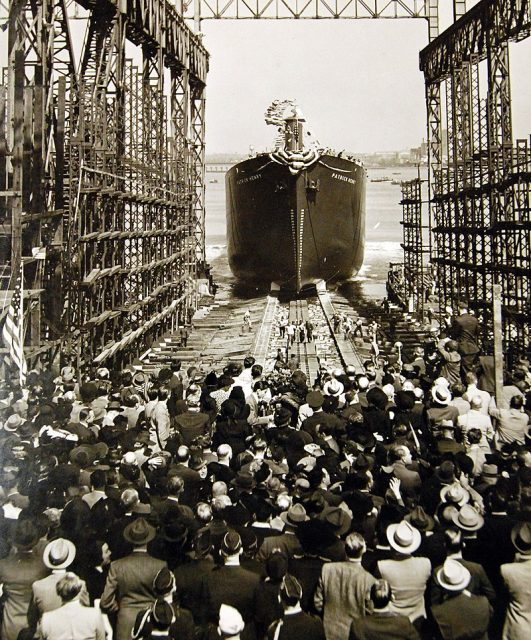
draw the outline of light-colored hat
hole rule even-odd
[[[470,494],[468,490],[463,487],[457,482],[442,487],[440,493],[441,501],[445,502],[452,503],[462,506],[469,502]]]
[[[477,531],[484,525],[484,519],[470,504],[464,504],[460,510],[452,514],[452,521],[461,529],[468,531]]]
[[[390,546],[397,551],[403,554],[409,554],[414,552],[420,546],[421,540],[421,533],[407,521],[402,521],[397,524],[392,524],[387,527],[386,533]]]
[[[316,458],[324,455],[324,451],[323,450],[318,444],[314,443],[310,443],[304,446],[304,451]]]
[[[446,559],[442,567],[437,572],[437,579],[440,585],[447,590],[452,591],[462,591],[467,587],[471,579],[471,575],[468,569],[457,560],[450,559]]]
[[[448,380],[448,379],[443,376],[439,377],[434,381],[433,386],[438,386],[445,387],[449,390],[450,384]]]
[[[287,511],[280,514],[280,518],[287,524],[293,526],[298,526],[302,522],[308,521],[309,517],[307,516],[306,511],[303,505],[298,503],[290,507]]]
[[[229,637],[239,634],[244,629],[245,624],[241,615],[238,610],[231,606],[225,604],[221,604],[219,614],[218,630],[220,634]]]
[[[344,385],[339,381],[334,378],[325,383],[323,387],[323,393],[326,395],[337,397],[343,393],[344,389]]]
[[[7,419],[4,424],[4,430],[7,432],[15,432],[18,428],[23,422],[23,418],[17,414],[11,414]]]
[[[436,402],[443,405],[449,405],[452,398],[451,393],[447,387],[440,385],[435,385],[431,390],[432,399]]]
[[[520,522],[514,526],[511,532],[511,540],[516,549],[522,554],[527,556],[531,555],[531,525],[527,522]]]
[[[69,567],[73,561],[76,555],[76,547],[71,541],[63,538],[58,538],[48,543],[43,552],[43,561],[46,566],[51,569],[63,569]]]

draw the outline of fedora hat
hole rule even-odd
[[[123,407],[121,401],[116,399],[113,399],[108,403],[107,410],[119,410],[123,409]]]
[[[408,522],[404,520],[399,523],[389,525],[386,530],[386,535],[391,547],[400,553],[405,554],[413,553],[420,546],[421,540],[421,533]]]
[[[95,461],[105,458],[110,448],[103,442],[99,442],[91,445],[86,444],[75,447],[69,454],[70,461],[74,464],[79,464],[84,467],[93,465]]]
[[[314,391],[310,391],[306,396],[306,403],[313,409],[317,409],[323,406],[324,397],[320,390],[316,390]]]
[[[324,512],[323,518],[333,529],[336,535],[340,537],[349,531],[352,523],[352,519],[348,513],[343,509],[339,507],[335,507]]]
[[[531,555],[531,524],[528,522],[521,522],[514,526],[511,532],[511,540],[516,549],[522,554],[527,555]]]
[[[24,421],[20,415],[16,414],[12,414],[12,415],[8,417],[4,424],[4,431],[9,432],[15,432],[21,426]]]
[[[155,537],[156,531],[143,517],[139,517],[125,527],[123,534],[124,539],[134,545],[143,545],[149,542]]]
[[[324,451],[323,450],[318,444],[314,443],[310,443],[303,446],[304,450],[304,451],[316,458],[325,455]]]
[[[76,547],[71,541],[63,538],[59,538],[48,543],[43,552],[43,561],[46,566],[51,569],[63,569],[69,567],[73,561],[76,555]]]
[[[468,502],[470,498],[470,494],[468,490],[463,487],[458,482],[454,482],[441,488],[440,495],[441,501],[446,502],[453,503],[462,506]]]
[[[18,520],[17,522],[13,540],[14,545],[21,551],[29,551],[37,544],[40,538],[38,530],[32,522],[26,519],[24,520]]]
[[[252,490],[256,485],[256,481],[254,477],[251,473],[239,471],[236,476],[231,482],[232,485],[239,488],[243,490]]]
[[[461,529],[468,531],[478,531],[483,525],[484,519],[470,504],[464,504],[459,511],[454,512],[452,515],[452,521]]]
[[[324,395],[327,395],[337,397],[341,395],[344,391],[344,385],[338,380],[334,378],[326,382],[323,387],[323,391]]]
[[[422,506],[416,506],[404,519],[411,524],[417,529],[422,532],[427,531],[433,530],[435,521],[433,517],[425,512]]]
[[[288,511],[280,513],[280,517],[284,523],[293,526],[298,526],[302,522],[309,520],[309,518],[303,505],[298,503],[289,507]]]
[[[431,390],[431,394],[433,401],[439,404],[444,405],[449,405],[452,398],[450,390],[446,387],[440,384],[434,386]]]
[[[471,575],[468,569],[462,564],[459,561],[451,559],[446,559],[443,565],[438,570],[436,574],[438,583],[445,589],[449,591],[462,591],[467,587],[471,579]]]
[[[450,484],[456,481],[455,474],[455,466],[453,462],[449,460],[444,460],[440,466],[436,468],[435,473],[436,477],[442,482],[446,484]]]
[[[499,477],[498,468],[499,467],[495,464],[484,463],[481,473],[481,479],[489,484],[496,484]]]

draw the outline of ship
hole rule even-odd
[[[266,114],[266,122],[277,126],[279,134],[272,151],[257,154],[231,167],[226,174],[227,245],[229,265],[233,274],[240,282],[267,285],[274,289],[298,293],[306,289],[345,281],[356,275],[363,263],[365,236],[365,206],[366,172],[361,161],[320,147],[305,129],[305,119],[299,107],[291,101],[273,102]]]

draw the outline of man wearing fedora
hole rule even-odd
[[[74,561],[76,554],[76,547],[71,541],[63,538],[59,538],[48,543],[43,552],[43,563],[53,572],[48,576],[36,581],[32,584],[32,602],[28,611],[28,618],[29,626],[33,628],[45,612],[54,610],[62,606],[62,602],[56,590],[57,583],[65,575],[68,568]],[[89,596],[84,581],[79,596],[80,602],[85,606],[89,606]]]
[[[42,547],[38,548],[39,534],[34,524],[28,520],[19,520],[16,524],[13,539],[14,549],[7,557],[0,559],[0,582],[3,592],[3,616],[0,637],[4,640],[17,640],[19,632],[27,627],[27,613],[32,595],[32,585],[35,581],[45,577],[50,571],[42,561]]]
[[[390,524],[386,530],[386,536],[391,547],[397,554],[394,558],[379,560],[377,566],[377,570],[380,576],[389,582],[395,596],[391,607],[393,611],[408,616],[411,622],[421,625],[423,620],[426,616],[424,597],[427,582],[431,574],[431,563],[426,557],[415,557],[411,555],[419,548],[421,541],[421,533],[408,522],[404,520],[398,523]]]
[[[362,557],[366,549],[365,539],[358,533],[350,533],[345,540],[346,561],[325,563],[322,568],[321,575],[316,588],[314,599],[316,610],[323,613],[323,622],[327,640],[348,640],[351,619],[365,615],[365,605],[366,595],[376,579],[362,567]]]
[[[284,524],[283,532],[281,535],[264,539],[256,557],[258,561],[263,562],[266,560],[273,550],[277,548],[284,552],[288,557],[292,557],[296,554],[302,554],[302,549],[296,535],[296,531],[299,524],[309,520],[304,507],[302,504],[296,503],[280,514],[280,518]]]
[[[516,550],[514,562],[502,565],[501,570],[502,577],[509,594],[509,601],[503,631],[503,640],[526,640],[530,637],[531,623],[531,526],[529,522],[521,522],[514,526],[511,535],[512,543]]]
[[[138,612],[147,608],[154,599],[153,582],[158,572],[167,564],[150,556],[147,551],[147,544],[154,539],[156,531],[142,516],[127,524],[123,533],[124,539],[133,546],[133,551],[130,555],[112,562],[110,567],[101,601],[101,607],[104,612],[111,613],[117,613],[116,640],[130,640],[131,632]]]
[[[441,603],[431,607],[431,611],[440,635],[443,640],[464,640],[472,638],[479,640],[487,640],[489,623],[492,615],[492,609],[486,597],[471,594],[467,589],[471,578],[470,572],[461,562],[449,558],[436,572],[437,583],[447,592],[447,598]]]

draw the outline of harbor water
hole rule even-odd
[[[412,180],[418,176],[418,169],[413,166],[384,167],[368,169],[366,201],[366,240],[364,264],[349,288],[353,294],[357,292],[369,299],[382,299],[386,294],[385,286],[389,263],[403,261],[402,238],[402,208],[400,204],[401,194],[400,186],[391,182]],[[214,278],[218,283],[235,284],[228,265],[226,249],[225,206],[225,185],[224,174],[206,172],[206,248],[208,261],[212,264]],[[387,175],[392,180],[373,182]]]

